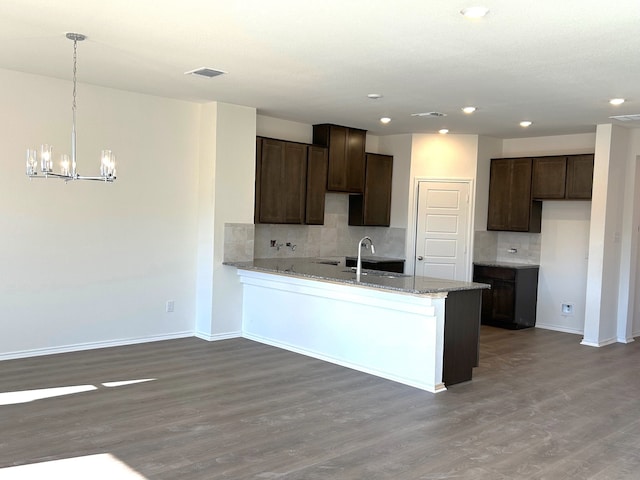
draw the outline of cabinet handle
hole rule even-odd
[[[423,256],[419,256],[418,255],[417,260],[422,261],[423,260]]]

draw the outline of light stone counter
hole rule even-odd
[[[364,269],[360,282],[356,281],[355,274],[352,268],[345,266],[344,257],[333,257],[331,258],[301,258],[279,259],[256,259],[251,262],[237,262],[228,264],[243,270],[251,270],[338,283],[400,292],[408,294],[421,295],[451,292],[455,291],[472,290],[490,288],[486,284],[470,282],[465,282],[427,277],[417,277],[395,273],[383,272]]]

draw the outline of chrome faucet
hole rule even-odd
[[[362,247],[367,248],[367,240],[371,247],[371,253],[375,255],[375,248],[371,239],[369,236],[364,236],[358,243],[358,251],[356,271],[356,282],[360,282],[361,273],[362,267],[361,253]]]

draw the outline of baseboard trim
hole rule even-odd
[[[106,341],[82,343],[62,346],[11,352],[0,355],[0,361],[48,355],[95,349],[129,345],[182,338],[193,337],[194,331],[185,331],[168,334],[154,335],[150,336]]]
[[[595,342],[588,341],[584,339],[579,343],[582,345],[594,347],[603,347],[617,342],[618,341],[614,338],[603,341]]]
[[[633,336],[626,338],[622,337],[617,340],[620,343],[627,344],[631,343],[635,341],[635,338]]]
[[[574,334],[579,335],[583,335],[584,333],[582,330],[569,328],[564,327],[560,326],[545,324],[536,323],[535,327],[538,328],[566,333]]]
[[[242,331],[234,331],[236,332],[231,332],[219,334],[215,334],[213,335],[202,332],[196,332],[194,336],[200,339],[207,341],[216,341],[242,337]]]
[[[417,381],[364,366],[360,364],[342,360],[322,353],[317,351],[299,347],[298,346],[257,335],[246,332],[243,332],[242,337],[256,342],[261,343],[306,356],[365,373],[413,387],[433,393],[439,393],[447,390],[446,386],[442,383],[435,385]]]

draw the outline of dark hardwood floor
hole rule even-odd
[[[482,327],[480,366],[474,370],[474,379],[436,395],[358,372],[240,338],[210,343],[193,338],[0,362],[0,468],[110,452],[146,479],[398,479],[640,479],[640,343],[617,344],[598,349],[579,345],[580,336],[537,329],[514,331]],[[95,390],[15,404],[8,392],[78,385],[96,386]],[[102,383],[140,379],[156,380],[107,388]],[[21,468],[0,469],[0,479],[16,471]]]

